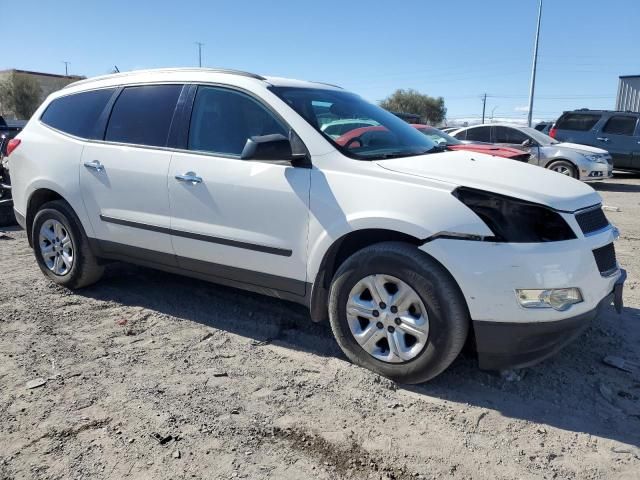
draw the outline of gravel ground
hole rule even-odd
[[[640,364],[640,255],[640,176],[623,175],[596,186],[607,205],[621,208],[606,214],[623,232],[617,247],[619,260],[629,272],[623,315],[606,311],[581,338],[555,357],[537,366],[504,377],[479,370],[472,354],[462,355],[447,372],[428,384],[404,388],[347,362],[333,341],[328,325],[313,325],[304,309],[290,303],[133,266],[113,264],[99,284],[74,294],[51,283],[39,272],[22,230],[9,230],[0,238],[0,479],[115,478],[157,479],[161,478],[338,479],[395,478],[511,479],[515,478],[636,479],[640,476],[640,369],[629,373],[602,363],[603,356],[614,355]],[[39,379],[47,383],[34,389],[29,382]]]

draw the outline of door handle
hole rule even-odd
[[[93,169],[99,172],[104,170],[104,166],[97,160],[92,160],[94,161],[90,161],[84,162],[84,166],[88,168]]]
[[[597,140],[605,142],[608,142],[609,140],[609,138],[605,137],[597,137]]]
[[[175,175],[175,179],[182,182],[188,182],[195,185],[196,184],[202,183],[202,178],[196,175],[196,173],[194,172],[189,171],[184,174],[179,174]]]

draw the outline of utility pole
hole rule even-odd
[[[71,63],[68,61],[63,61],[61,62],[65,64],[65,76],[68,76],[68,65]]]
[[[202,46],[205,44],[201,42],[195,42],[195,43],[198,47],[198,61],[199,67],[202,67]]]
[[[485,114],[486,106],[487,94],[485,93],[482,98],[483,105],[482,114],[482,124],[486,123],[485,122]]]
[[[494,114],[495,110],[499,107],[497,106],[498,105],[494,106],[491,112],[490,123],[493,123]]]
[[[531,127],[532,125],[532,115],[534,99],[535,85],[537,62],[538,53],[539,37],[541,21],[542,9],[542,0],[539,0],[538,17],[537,23],[535,43],[534,47],[532,69],[531,78],[529,99],[528,122],[528,126]]]

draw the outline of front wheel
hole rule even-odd
[[[578,177],[578,171],[576,167],[570,162],[565,160],[559,160],[561,161],[556,161],[550,164],[547,168],[558,173],[577,179]]]
[[[346,260],[337,271],[330,289],[329,308],[331,327],[337,341],[346,356],[355,363],[400,383],[418,383],[429,380],[443,371],[453,362],[464,346],[469,326],[469,314],[463,295],[451,275],[437,262],[414,246],[397,242],[388,242],[374,245],[359,251]]]

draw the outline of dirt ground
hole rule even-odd
[[[100,284],[74,293],[53,285],[40,274],[23,232],[13,228],[0,237],[0,479],[155,479],[166,478],[329,479],[408,478],[497,479],[640,479],[640,369],[628,372],[604,364],[603,358],[611,354],[640,364],[640,176],[622,174],[597,186],[605,205],[621,208],[606,213],[623,233],[617,245],[618,259],[628,271],[624,313],[618,316],[610,307],[584,335],[551,360],[505,377],[479,370],[472,354],[462,355],[449,370],[430,383],[411,387],[400,386],[347,362],[332,339],[329,325],[313,325],[304,309],[293,304],[177,276],[121,264],[111,265]],[[34,389],[29,382],[39,379],[47,383]]]

